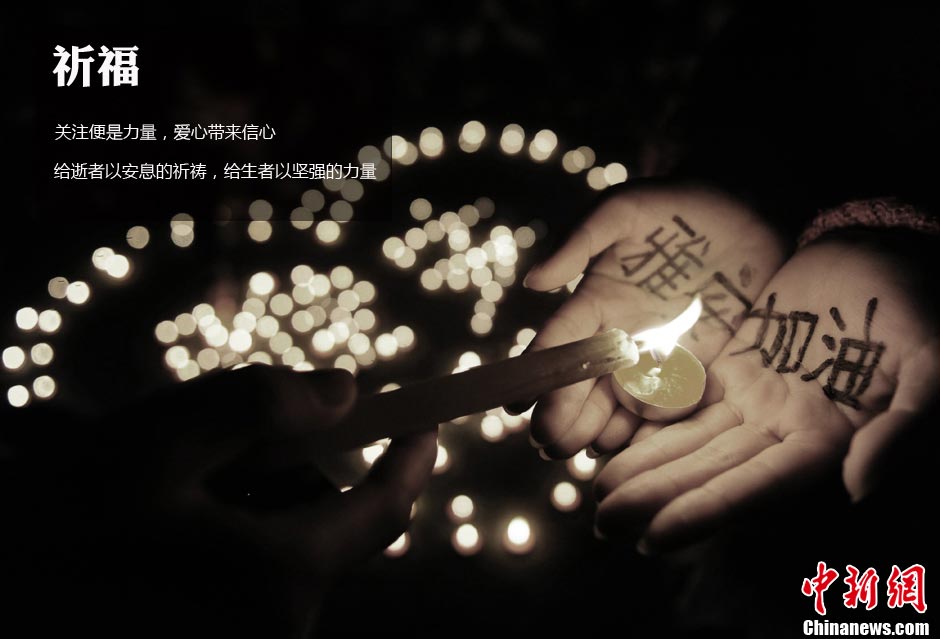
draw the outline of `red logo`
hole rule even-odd
[[[909,604],[919,613],[924,613],[927,608],[925,597],[925,567],[920,564],[915,564],[902,571],[894,564],[886,584],[887,604],[889,608],[900,608]],[[854,609],[863,604],[866,610],[873,610],[878,604],[878,589],[879,577],[875,569],[870,567],[863,572],[849,563],[846,567],[847,576],[843,580],[847,587],[842,597],[845,607]],[[833,568],[828,568],[825,562],[819,561],[817,565],[816,576],[803,579],[801,591],[805,596],[814,597],[814,608],[819,615],[826,616],[824,596],[826,590],[838,580],[839,572]]]

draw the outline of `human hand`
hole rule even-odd
[[[119,473],[138,528],[131,533],[147,551],[159,553],[173,568],[168,577],[157,567],[174,598],[178,592],[199,593],[201,611],[214,629],[231,626],[250,636],[256,625],[267,636],[304,636],[324,587],[336,573],[390,544],[408,525],[412,506],[430,476],[436,454],[435,431],[394,441],[360,485],[342,493],[308,468],[300,487],[281,481],[265,486],[265,476],[253,463],[259,449],[291,451],[292,443],[340,423],[356,401],[356,388],[352,377],[343,371],[319,371],[302,374],[279,368],[253,366],[179,385],[163,396],[147,398],[114,420],[128,434],[113,448],[126,462]],[[206,593],[227,593],[213,610]],[[159,602],[165,615],[174,602]],[[295,493],[284,500],[284,489]]]
[[[810,246],[796,254],[771,280],[746,320],[709,369],[703,406],[689,418],[670,426],[649,423],[640,427],[631,446],[613,458],[596,479],[598,529],[606,535],[640,537],[641,549],[667,550],[703,537],[740,511],[777,493],[792,490],[842,465],[842,477],[851,496],[859,500],[870,487],[887,443],[898,436],[935,395],[940,377],[940,335],[923,299],[916,299],[915,272],[873,244],[842,239]]]
[[[707,366],[719,353],[738,326],[749,303],[783,261],[782,243],[773,231],[741,203],[717,191],[700,186],[639,184],[630,186],[603,203],[553,256],[531,270],[525,281],[526,287],[544,292],[564,285],[591,266],[573,295],[550,317],[529,348],[545,348],[581,339],[612,327],[632,332],[662,324],[679,314],[699,292],[707,309],[696,327],[680,341]],[[642,420],[618,404],[607,377],[578,383],[540,398],[532,419],[532,436],[544,456],[558,458],[569,457],[589,445],[596,455],[616,450],[628,442]]]

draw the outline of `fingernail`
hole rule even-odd
[[[586,456],[591,459],[595,459],[601,456],[601,453],[597,452],[593,447],[593,444],[585,449]]]
[[[537,264],[530,268],[523,280],[523,288],[531,288],[530,283],[532,275],[537,272],[540,267],[540,264]]]
[[[593,527],[593,534],[595,538],[602,541],[606,541],[607,537],[600,530],[596,524]]]
[[[648,557],[652,555],[652,550],[648,541],[645,537],[639,540],[636,546],[636,550],[640,555]]]
[[[331,406],[336,406],[344,404],[349,398],[352,390],[353,380],[351,376],[346,372],[332,371],[318,371],[316,376],[311,378],[314,390],[320,400],[324,405]]]
[[[546,461],[552,461],[552,458],[546,453],[544,449],[540,448],[539,447],[538,453],[541,459],[545,460]]]

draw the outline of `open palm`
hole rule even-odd
[[[782,263],[783,255],[777,236],[741,203],[706,187],[650,184],[632,185],[603,203],[555,254],[528,274],[525,285],[534,290],[551,290],[567,283],[589,268],[572,297],[544,324],[531,348],[545,348],[585,338],[612,327],[632,332],[663,324],[683,311],[694,294],[701,293],[707,314],[681,342],[708,365],[728,342],[752,299]],[[532,420],[532,436],[545,455],[556,458],[569,457],[590,444],[596,454],[619,449],[630,439],[641,420],[618,405],[606,377],[573,385],[540,398]]]
[[[690,418],[669,426],[648,423],[640,427],[631,446],[613,458],[597,479],[599,529],[606,534],[640,537],[649,549],[668,549],[704,536],[730,516],[777,491],[792,489],[842,465],[843,478],[853,498],[865,494],[885,443],[897,435],[936,393],[940,371],[937,328],[910,293],[912,286],[903,266],[861,243],[831,242],[806,248],[789,261],[768,284],[743,325],[711,365],[703,407]]]

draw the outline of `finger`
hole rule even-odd
[[[855,433],[843,464],[843,479],[852,500],[856,502],[865,497],[878,481],[890,458],[903,454],[899,449],[902,444],[901,439],[920,413],[933,401],[940,376],[940,366],[935,355],[938,344],[934,341],[927,344],[917,352],[905,358],[899,376],[898,385],[888,410],[876,416]]]
[[[630,445],[634,446],[656,434],[669,424],[663,422],[645,421],[639,419],[638,426],[634,428],[635,432],[629,434],[623,443],[619,443],[619,437],[616,429],[609,435],[611,439],[609,450],[616,450],[622,447],[629,441]],[[725,387],[714,368],[709,374],[706,381],[706,385],[700,406],[705,407],[715,404],[723,399]],[[627,411],[628,416],[634,415],[631,411]],[[632,424],[628,424],[627,432]],[[602,437],[608,436],[602,432]]]
[[[719,434],[741,424],[740,418],[723,402],[701,410],[686,420],[663,429],[654,436],[632,445],[612,459],[598,476],[595,485],[595,492],[599,501],[604,499],[621,485],[629,479],[647,471],[690,454],[705,445]]]
[[[583,294],[575,294],[564,303],[545,323],[530,344],[526,347],[525,352],[536,351],[572,342],[589,337],[597,333],[600,328],[602,320],[601,311],[591,297]],[[511,405],[505,407],[510,414],[517,415],[523,413],[531,407],[531,402]],[[592,380],[587,386],[589,392]]]
[[[552,290],[566,284],[586,269],[591,259],[619,240],[628,237],[632,232],[635,220],[627,199],[622,198],[612,198],[606,202],[589,217],[556,252],[545,261],[530,270],[524,281],[526,287],[540,291]]]
[[[596,457],[619,450],[628,444],[637,432],[644,420],[636,414],[618,406],[611,418],[592,443],[588,451],[588,455]]]
[[[568,343],[590,337],[597,333],[604,317],[593,296],[577,293],[570,298],[549,318],[538,332],[526,350],[540,350]]]
[[[354,376],[344,369],[328,369],[298,373],[293,371],[281,369],[284,377],[282,395],[285,399],[284,421],[278,425],[282,434],[289,436],[304,435],[324,429],[338,422],[347,414],[354,404],[358,395],[357,387]]]
[[[532,415],[530,430],[531,437],[541,448],[558,442],[568,432],[581,412],[584,403],[595,385],[595,380],[589,379],[553,392],[541,397]]]
[[[724,432],[690,454],[630,478],[615,489],[601,502],[597,515],[598,528],[610,536],[636,533],[659,510],[669,502],[687,492],[704,484],[715,476],[740,465],[774,444],[779,443],[779,439],[757,429],[742,425]]]
[[[640,425],[636,433],[631,440],[630,445],[633,446],[645,440],[659,432],[668,425],[662,422],[657,422],[647,421]]]
[[[839,445],[836,439],[814,431],[800,431],[755,456],[746,462],[718,476],[673,500],[653,518],[641,543],[644,549],[654,552],[669,550],[702,538],[717,528],[723,521],[745,508],[776,493],[793,489],[810,482],[833,468],[841,458],[844,447]]]
[[[311,454],[303,436],[318,432],[341,420],[355,402],[356,394],[355,381],[347,371],[329,370],[301,373],[284,368],[257,365],[212,376],[205,382],[147,403],[157,445],[165,449],[161,457],[165,462],[160,474],[163,490],[170,494],[198,493],[205,489],[204,480],[224,468],[230,476],[257,474],[311,462]],[[286,441],[295,441],[297,445],[285,445]],[[162,432],[160,424],[168,424]]]
[[[566,432],[554,443],[543,448],[544,452],[551,458],[562,459],[571,457],[589,445],[605,427],[611,419],[618,405],[610,384],[603,380],[599,380],[590,391],[581,408],[580,413],[570,429]]]
[[[876,484],[888,465],[887,461],[902,435],[914,421],[916,414],[910,411],[888,410],[874,418],[853,436],[848,453],[843,463],[843,481],[853,502],[857,502],[864,498]]]
[[[548,394],[540,398],[533,415],[531,434],[536,441],[543,445],[554,443],[570,428],[580,413],[583,405],[595,383],[593,378]],[[597,333],[601,324],[601,315],[594,302],[587,296],[575,295],[562,306],[546,323],[528,348],[537,350],[571,342],[589,337]]]
[[[273,553],[297,571],[322,577],[336,572],[349,564],[387,546],[408,526],[412,506],[430,477],[437,454],[436,432],[430,431],[394,440],[383,456],[375,463],[366,479],[358,486],[344,493],[333,491],[320,495],[315,502],[259,512],[212,500],[202,500],[193,508],[194,516],[203,518],[211,525],[229,534],[248,539],[252,543]]]
[[[340,421],[354,404],[357,394],[355,380],[349,372],[341,369],[332,369],[300,373],[284,368],[258,365],[232,372],[236,374],[251,368],[257,369],[251,374],[242,376],[229,383],[219,383],[216,392],[222,393],[228,408],[220,411],[216,419],[228,423],[229,430],[218,429],[211,439],[192,449],[207,468],[220,466],[248,453],[248,458],[241,460],[248,466],[282,467],[292,462],[309,461],[309,456],[300,444],[304,437],[325,430]],[[298,446],[285,446],[284,441],[296,441]]]
[[[335,569],[364,557],[386,546],[397,538],[408,526],[412,506],[430,479],[437,453],[437,432],[431,431],[394,440],[386,452],[375,464],[364,482],[340,496],[338,507],[316,519],[318,543],[337,548],[330,560]]]
[[[339,369],[300,373],[284,367],[253,365],[238,370],[221,372],[167,389],[158,395],[144,400],[132,408],[139,417],[149,422],[165,437],[199,430],[207,438],[219,436],[228,437],[237,429],[255,434],[292,435],[307,432],[311,429],[327,425],[346,412],[355,401],[356,393],[355,381],[347,371]]]

